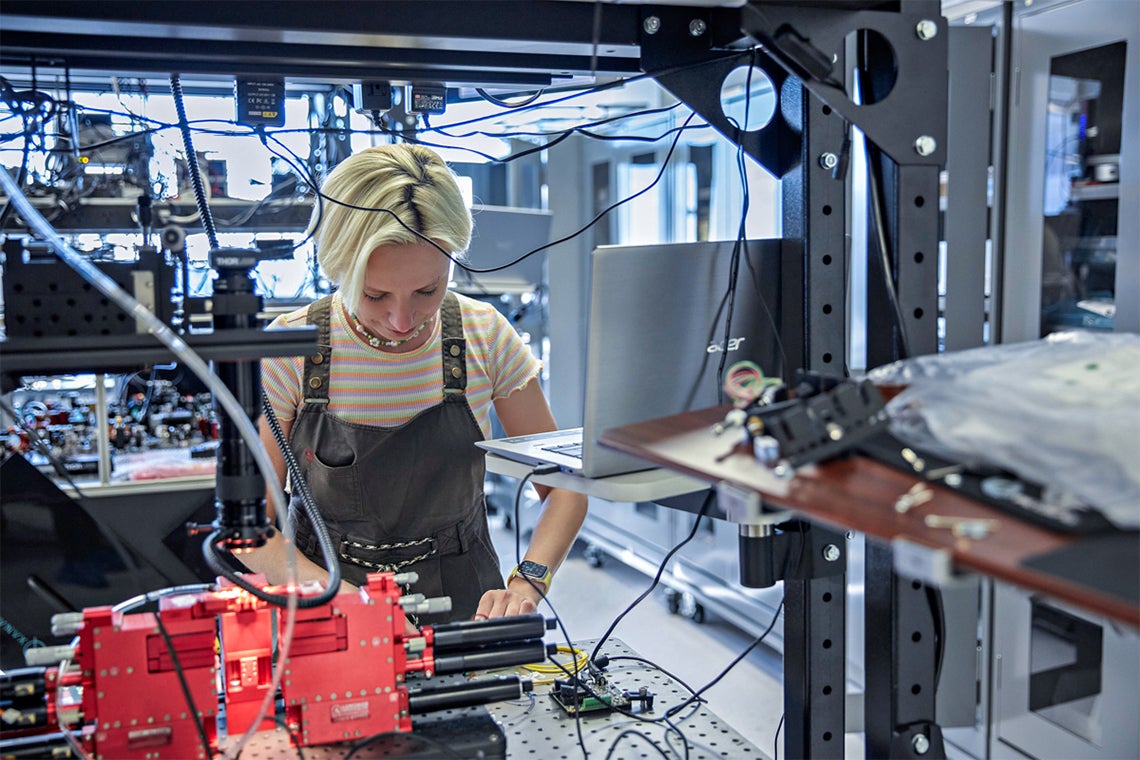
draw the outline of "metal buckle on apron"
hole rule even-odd
[[[438,552],[438,545],[434,536],[411,541],[376,545],[366,544],[349,540],[342,541],[339,554],[340,558],[357,565],[381,572],[395,572],[403,568],[428,558]],[[387,551],[412,548],[425,545],[431,546],[427,551],[412,558],[392,563],[377,563],[359,558],[348,553],[345,548],[367,551]]]

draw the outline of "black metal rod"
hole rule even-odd
[[[475,646],[513,641],[543,638],[546,628],[545,618],[539,613],[484,620],[453,622],[433,626],[434,634],[434,651],[438,654],[459,649],[468,649]]]
[[[488,679],[428,690],[417,690],[409,693],[409,711],[413,714],[419,714],[441,710],[481,705],[493,702],[517,699],[522,696],[523,688],[518,676],[504,676],[493,680]]]
[[[443,674],[494,669],[543,662],[556,646],[552,644],[549,649],[540,639],[528,642],[459,653],[450,653],[435,657],[435,674]]]
[[[49,734],[43,734],[7,739],[0,741],[0,757],[13,759],[22,758],[73,757],[71,750],[62,732],[56,732]]]

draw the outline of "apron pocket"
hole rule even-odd
[[[311,462],[307,463],[305,475],[319,511],[329,523],[342,523],[346,520],[358,520],[362,515],[362,505],[357,468],[354,463],[346,466],[331,467],[314,458]]]

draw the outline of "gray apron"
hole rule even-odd
[[[379,571],[414,571],[420,578],[410,590],[430,597],[451,596],[452,612],[425,621],[438,622],[471,618],[485,590],[504,587],[497,555],[490,540],[483,489],[485,474],[483,452],[473,445],[484,438],[466,398],[465,342],[458,299],[448,291],[441,306],[443,401],[397,427],[387,428],[350,423],[328,413],[328,386],[331,360],[330,323],[331,295],[309,305],[308,323],[318,328],[318,353],[306,357],[303,382],[304,400],[292,427],[290,443],[329,530],[346,581],[362,586],[368,573]],[[293,497],[289,508],[296,522],[296,546],[319,566],[325,566],[315,535],[297,497]]]

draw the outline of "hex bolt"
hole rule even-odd
[[[838,164],[838,157],[835,153],[829,152],[825,152],[819,155],[819,165],[824,169],[829,171],[835,168]]]
[[[704,34],[707,29],[707,23],[702,19],[693,19],[689,24],[689,32],[692,37],[698,37]]]
[[[928,135],[921,135],[914,141],[914,148],[917,154],[924,157],[933,154],[937,148],[937,143],[935,139]]]
[[[823,558],[828,562],[834,562],[840,559],[841,553],[840,549],[834,544],[827,544],[822,551]]]
[[[916,26],[916,33],[919,39],[925,41],[930,40],[937,36],[938,30],[937,25],[933,20],[925,19],[918,22]]]
[[[643,29],[648,35],[653,35],[659,32],[661,27],[661,21],[659,17],[655,16],[647,16],[643,22]]]
[[[919,733],[912,738],[912,747],[917,755],[924,755],[930,750],[930,742],[928,738],[925,734]]]

